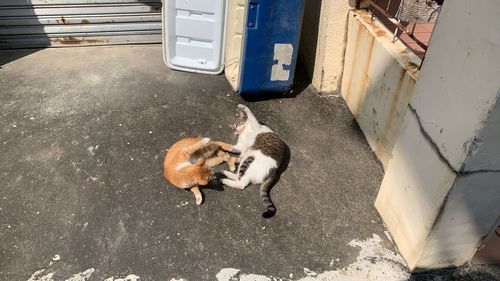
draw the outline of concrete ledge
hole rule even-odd
[[[418,67],[422,60],[401,42],[397,41],[393,42],[393,35],[384,25],[376,20],[372,21],[370,14],[363,10],[357,10],[349,13],[347,44],[342,84],[342,95],[365,135],[369,144],[385,168],[392,157],[392,150],[399,135],[399,131],[409,103],[419,71]]]

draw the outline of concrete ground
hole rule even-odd
[[[385,229],[372,205],[383,175],[383,171],[341,98],[319,96],[310,88],[297,87],[296,97],[247,102],[232,92],[223,75],[213,76],[170,71],[163,63],[160,46],[49,49],[38,51],[0,51],[0,178],[0,280],[203,280],[229,280],[236,276],[242,280],[300,279],[305,277],[332,280],[366,273],[370,280],[416,280],[437,280],[443,277],[458,280],[496,280],[499,268],[479,267],[410,276],[385,233]],[[262,218],[258,189],[254,186],[243,191],[231,189],[204,189],[205,203],[196,207],[192,193],[172,188],[162,177],[162,160],[169,146],[184,136],[201,135],[229,142],[234,142],[230,128],[238,102],[247,104],[259,119],[275,130],[290,145],[291,157],[288,168],[271,194],[278,210],[276,216],[267,220]]]

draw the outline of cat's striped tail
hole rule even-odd
[[[261,215],[265,218],[270,218],[274,216],[276,212],[276,208],[270,197],[270,191],[274,184],[276,183],[278,174],[277,173],[277,169],[272,169],[269,175],[265,181],[261,184],[260,189],[260,193],[264,210],[263,214]]]

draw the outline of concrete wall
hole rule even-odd
[[[466,162],[464,163],[463,170],[469,172],[495,170],[500,170],[500,153],[498,153],[500,145],[498,136],[500,136],[500,103],[497,98],[497,102],[490,112],[489,120],[483,127],[478,136],[476,136],[472,142],[470,152]],[[498,76],[500,80],[500,73],[497,73]]]
[[[470,262],[478,248],[486,242],[489,235],[496,227],[496,223],[500,214],[500,172],[494,173],[476,173],[461,175],[457,178],[448,196],[444,206],[427,238],[421,254],[417,261],[416,269],[428,269],[462,265]]]
[[[421,60],[400,41],[392,42],[393,35],[385,26],[376,20],[372,21],[369,13],[363,10],[349,12],[347,41],[341,91],[348,106],[366,137],[369,144],[385,168],[392,157],[392,150],[399,135],[400,128],[405,115],[408,103],[413,92],[419,64]]]
[[[344,55],[346,43],[347,27],[347,20],[348,12],[354,8],[355,1],[349,0],[324,0],[321,4],[321,8],[315,61],[312,79],[312,84],[316,90],[323,94],[339,93],[344,63]]]
[[[445,2],[435,27],[424,62],[401,129],[401,135],[397,141],[375,204],[388,227],[402,255],[412,270],[428,269],[462,265],[470,260],[479,246],[494,228],[500,214],[500,132],[499,125],[500,107],[498,99],[500,95],[500,35],[498,31],[500,2],[496,0],[481,1],[455,0]]]

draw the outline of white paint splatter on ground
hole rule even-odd
[[[216,275],[217,280],[220,281],[231,281],[232,278],[237,275],[240,270],[238,269],[230,268],[227,268],[223,269],[218,273]]]
[[[188,202],[182,202],[178,205],[175,206],[178,208],[179,208],[179,207],[188,205]]]
[[[87,148],[87,150],[89,153],[89,155],[94,156],[95,155],[94,148],[95,147],[91,146]]]
[[[404,260],[397,254],[389,250],[382,246],[382,239],[377,235],[373,233],[373,237],[363,241],[353,240],[348,243],[350,246],[360,248],[359,254],[355,262],[341,269],[323,272],[319,274],[304,267],[304,273],[308,276],[297,281],[393,281],[400,281],[409,280],[410,275],[406,269]],[[240,270],[231,268],[227,268],[221,270],[216,276],[218,281],[230,281],[234,280],[245,281],[259,281],[282,280],[287,278],[280,278],[269,276],[253,274],[239,274]],[[289,278],[293,278],[292,274]]]
[[[382,246],[382,239],[377,235],[373,233],[373,237],[364,241],[354,240],[348,243],[351,246],[361,248],[356,262],[345,267],[339,270],[327,271],[322,273],[315,277],[307,277],[300,280],[301,281],[336,280],[343,281],[356,281],[360,280],[373,281],[391,281],[408,280],[410,276],[405,267],[405,263],[401,256],[398,255]]]
[[[82,272],[75,274],[70,278],[65,280],[66,281],[84,281],[88,280],[95,271],[95,270],[93,267]]]
[[[355,262],[343,268],[321,273],[317,273],[307,268],[303,268],[304,272],[307,276],[296,281],[401,281],[410,280],[410,275],[406,269],[404,260],[397,254],[383,247],[381,238],[377,235],[373,233],[373,237],[363,241],[357,240],[353,240],[347,244],[360,249],[359,254]],[[243,274],[239,269],[231,268],[224,268],[216,274],[217,281],[260,281],[293,280],[293,274],[289,274],[289,278],[284,278],[255,274]],[[41,269],[33,273],[27,281],[53,281],[54,272],[43,275],[45,269]],[[64,281],[87,281],[95,271],[94,267],[74,275]],[[123,278],[119,278],[109,277],[103,281],[137,281],[141,278],[133,273]],[[187,281],[183,278],[177,279],[173,278],[169,281]],[[55,260],[58,255],[53,257]]]
[[[319,275],[315,272],[307,268],[303,268],[304,273],[308,276],[316,276]]]
[[[45,269],[41,269],[33,273],[27,281],[54,281],[53,277],[55,273],[49,273],[45,275],[41,275],[44,273]],[[89,280],[92,275],[95,271],[93,267],[82,272],[75,274],[70,278],[64,281],[85,281]],[[130,274],[125,277],[121,278],[109,277],[103,281],[139,281],[140,277],[134,274]],[[177,281],[184,281],[186,280],[180,279]]]
[[[240,277],[239,281],[272,281],[272,279],[268,277],[263,275],[251,274],[244,274]]]
[[[134,274],[130,274],[123,278],[118,278],[110,277],[104,280],[105,281],[137,281],[141,278],[140,277]]]
[[[41,275],[45,270],[44,268],[33,273],[29,279],[26,281],[53,281],[52,276],[53,278],[54,273],[50,273],[45,275]]]

